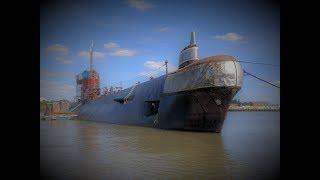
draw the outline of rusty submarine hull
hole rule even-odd
[[[199,60],[197,56],[197,47],[195,43],[195,35],[192,33],[190,45],[183,49],[180,54],[179,64],[179,68],[175,71],[136,85],[113,94],[100,96],[94,100],[81,104],[77,110],[78,118],[86,120],[98,121],[119,124],[153,127],[163,129],[214,132],[221,132],[228,108],[232,99],[241,88],[243,77],[243,70],[240,64],[234,57],[227,55],[212,56]]]

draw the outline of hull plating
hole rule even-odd
[[[102,121],[111,123],[153,127],[165,129],[173,129],[197,131],[201,131],[220,132],[231,100],[240,88],[242,83],[242,70],[239,64],[228,56],[214,56],[202,62],[198,62],[172,73],[151,80],[140,84],[135,87],[132,94],[127,103],[123,103],[123,101],[119,101],[128,95],[131,89],[129,88],[112,95],[103,96],[93,102],[89,102],[81,106],[78,111],[79,118],[87,120]]]

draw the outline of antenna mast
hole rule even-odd
[[[168,74],[168,65],[167,67],[168,61],[166,59],[165,63],[166,69],[166,74]]]
[[[89,57],[90,55],[90,73],[93,69],[93,40],[90,47]]]

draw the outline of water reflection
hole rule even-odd
[[[154,129],[129,126],[124,126],[108,124],[90,123],[88,131],[87,125],[79,127],[80,147],[86,147],[84,155],[99,163],[94,164],[101,168],[106,167],[110,167],[109,172],[105,174],[113,173],[114,176],[126,178],[127,177],[145,178],[152,177],[169,177],[173,178],[198,177],[210,178],[211,177],[225,177],[228,175],[225,171],[225,164],[228,159],[224,155],[221,138],[219,135],[210,133],[198,133],[175,131],[167,131]]]
[[[274,179],[279,177],[280,163],[280,112],[245,112],[243,113],[231,112],[226,119],[225,126],[222,132],[222,139],[225,152],[230,155],[229,158],[233,160],[234,164],[231,166],[230,171],[234,178],[239,179]]]
[[[240,179],[248,177],[262,177],[258,175],[265,175],[265,171],[260,169],[262,159],[265,158],[264,162],[273,164],[270,160],[278,157],[273,155],[278,153],[277,148],[263,148],[270,143],[275,143],[268,141],[260,142],[263,131],[266,136],[272,134],[268,131],[250,127],[248,120],[239,120],[239,115],[235,115],[231,119],[226,121],[222,134],[158,130],[158,129],[129,126],[83,121],[58,120],[53,122],[45,121],[41,122],[41,145],[40,149],[42,172],[46,178],[61,179],[104,179],[108,178],[121,179],[161,179],[166,178],[173,179],[228,179],[233,178]],[[274,128],[264,126],[268,129],[276,129],[277,123],[271,120],[274,124]],[[240,122],[233,122],[235,118]],[[259,170],[258,174],[252,171]],[[254,166],[259,167],[254,170]],[[252,135],[251,139],[247,137]],[[278,137],[272,137],[271,140]],[[254,130],[247,130],[251,128]]]

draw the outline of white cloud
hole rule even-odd
[[[226,33],[228,34],[220,35],[213,36],[214,39],[217,39],[225,41],[234,42],[242,41],[244,38],[238,34],[236,33]]]
[[[118,48],[120,46],[118,44],[113,42],[109,42],[109,43],[104,44],[104,47],[108,49]]]
[[[158,69],[164,65],[164,62],[160,61],[154,61],[150,60],[152,61],[146,61],[144,64],[145,67],[151,70],[155,70]]]
[[[51,53],[52,55],[52,59],[61,64],[72,64],[72,61],[68,59],[67,60],[67,56],[69,52],[69,51],[68,47],[64,46],[60,44],[49,45],[45,50],[47,54]]]
[[[67,59],[64,57],[56,57],[55,60],[60,63],[63,64],[72,64],[72,61]]]
[[[110,42],[105,44],[104,43],[104,47],[107,49],[109,49],[110,53],[108,53],[112,56],[134,56],[139,53],[137,52],[139,51],[137,51],[133,49],[124,48],[120,48],[120,45],[116,43],[112,42]]]
[[[46,48],[46,52],[49,53],[55,53],[68,54],[69,51],[67,47],[60,44],[53,44],[55,45],[51,45]]]
[[[135,50],[128,49],[122,48],[117,48],[119,49],[115,49],[112,53],[111,51],[110,55],[115,56],[133,56],[137,54],[138,52]]]
[[[41,70],[40,73],[40,77],[43,78],[74,78],[76,75],[74,73],[70,72],[59,72],[55,71]]]
[[[105,57],[105,54],[100,52],[94,51],[93,54],[93,58],[96,59],[100,59]],[[89,52],[87,51],[81,51],[81,53],[80,51],[78,55],[81,57],[84,57],[89,58]]]
[[[126,3],[131,7],[136,8],[142,11],[148,10],[149,9],[153,7],[153,3],[152,5],[151,3],[144,0],[127,0]]]
[[[144,67],[147,69],[139,73],[139,75],[144,76],[150,77],[151,76],[155,77],[156,76],[160,74],[160,72],[165,72],[166,70],[166,69],[164,65],[164,61],[159,61],[149,60],[144,63]],[[172,72],[177,69],[177,66],[174,65],[169,62],[168,65],[168,71],[169,73]]]
[[[46,98],[44,99],[53,100],[66,99],[71,100],[75,95],[76,94],[74,85],[66,84],[63,83],[58,81],[52,81],[40,80],[40,96]]]
[[[169,30],[169,27],[162,27],[155,30],[158,32],[164,32]]]

